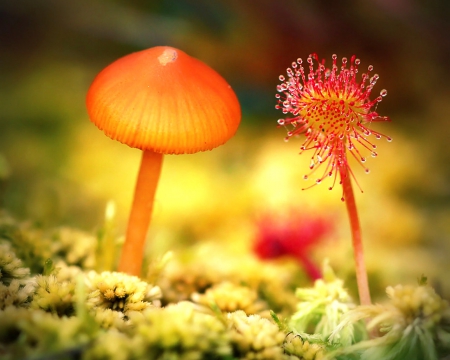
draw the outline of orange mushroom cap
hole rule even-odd
[[[223,144],[234,135],[240,123],[241,113],[239,102],[231,87],[218,73],[202,62],[175,48],[160,46],[127,55],[110,64],[97,75],[89,89],[86,101],[90,120],[108,136],[132,147],[167,154],[193,153],[212,149]]]

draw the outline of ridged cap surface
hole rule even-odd
[[[202,62],[175,48],[161,46],[134,53],[121,58],[109,65],[97,75],[88,91],[86,102],[90,120],[108,136],[132,147],[167,154],[193,153],[212,149],[224,143],[234,135],[240,123],[241,113],[239,102],[234,92],[225,80],[214,70]]]

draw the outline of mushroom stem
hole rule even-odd
[[[154,198],[162,166],[163,155],[149,150],[144,150],[143,153],[139,172],[135,189],[134,198],[128,223],[125,242],[123,246],[119,264],[118,271],[132,275],[139,276],[141,271],[145,241],[152,213]]]
[[[341,172],[341,175],[344,197],[349,217],[352,236],[352,240],[353,246],[356,271],[356,276],[359,295],[361,305],[371,305],[371,299],[365,262],[363,248],[360,224],[356,204],[349,171],[347,170]]]

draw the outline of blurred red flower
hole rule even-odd
[[[320,269],[313,261],[311,257],[313,248],[319,244],[326,236],[331,234],[333,226],[329,219],[317,216],[306,216],[298,212],[294,212],[287,215],[276,217],[268,215],[263,216],[258,222],[258,231],[253,245],[253,249],[258,258],[266,260],[279,258],[284,256],[296,258],[311,279],[315,280],[321,277]]]

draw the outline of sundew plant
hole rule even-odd
[[[378,104],[388,92],[384,88],[376,98],[370,99],[372,90],[379,77],[377,74],[371,75],[373,68],[372,64],[360,77],[358,76],[360,60],[353,55],[349,60],[343,57],[339,68],[337,55],[333,55],[331,69],[325,66],[325,60],[319,61],[317,54],[310,54],[306,62],[307,70],[304,66],[301,57],[287,69],[287,77],[282,75],[278,78],[282,83],[276,87],[279,93],[275,96],[278,100],[276,107],[289,117],[278,120],[278,124],[287,128],[287,140],[294,136],[301,136],[304,140],[300,147],[300,153],[308,151],[311,155],[309,170],[304,179],[314,178],[314,183],[306,188],[317,185],[326,179],[331,178],[330,191],[338,181],[342,186],[342,201],[345,201],[350,220],[354,251],[359,294],[361,303],[367,305],[371,303],[363,252],[360,225],[352,185],[352,179],[358,184],[348,158],[354,158],[364,169],[367,174],[369,170],[365,165],[367,154],[377,157],[376,146],[372,138],[377,139],[384,137],[391,142],[391,138],[369,128],[372,122],[389,121],[388,117],[380,116],[376,110]]]

